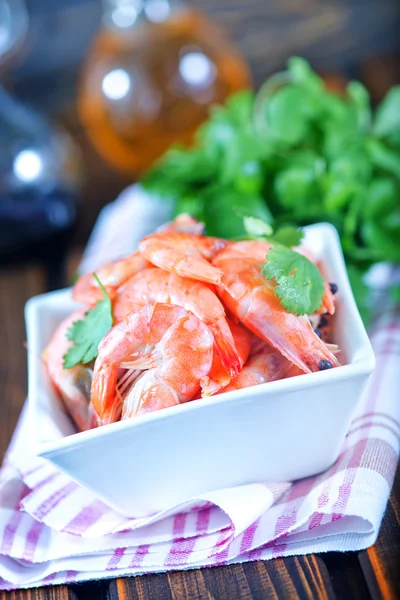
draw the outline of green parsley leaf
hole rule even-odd
[[[288,85],[279,90],[269,98],[266,108],[266,120],[269,134],[275,141],[289,146],[298,144],[303,139],[307,136],[309,128],[309,96],[307,92],[301,88]]]
[[[355,298],[360,315],[366,327],[370,324],[371,316],[370,291],[364,280],[363,272],[353,265],[347,263],[347,271],[354,298]]]
[[[275,244],[280,244],[289,248],[291,248],[300,245],[301,242],[305,234],[298,228],[293,226],[287,225],[283,225],[276,230],[273,234],[268,237],[268,241],[269,241]]]
[[[211,236],[233,238],[242,237],[245,233],[243,221],[244,216],[251,216],[269,222],[272,218],[268,209],[261,197],[248,195],[244,203],[243,195],[228,186],[221,189],[218,188],[209,190],[205,204],[205,217],[207,234]],[[225,215],[223,219],[221,217],[222,213]]]
[[[200,194],[192,193],[187,193],[189,194],[184,194],[178,199],[173,212],[173,216],[174,218],[180,214],[187,213],[191,215],[201,222],[204,222],[204,200]]]
[[[387,94],[377,109],[375,117],[374,129],[374,133],[379,136],[390,136],[394,130],[400,130],[400,87],[399,85],[392,88]]]
[[[249,216],[245,216],[243,220],[244,229],[249,236],[254,237],[267,236],[272,235],[273,229],[270,225],[261,219]]]
[[[370,157],[372,164],[378,168],[383,170],[400,180],[400,157],[398,153],[391,149],[380,140],[371,138],[366,143],[366,147]]]
[[[304,236],[303,232],[296,227],[289,225],[284,225],[280,227],[275,231],[270,224],[260,219],[249,216],[245,216],[243,220],[243,225],[249,239],[260,239],[285,246],[290,247],[298,246],[301,242]]]
[[[294,82],[304,86],[304,88],[315,92],[319,92],[323,90],[323,80],[315,73],[313,71],[307,61],[300,57],[293,57],[288,60],[288,71],[293,79]]]
[[[96,274],[93,274],[103,294],[103,299],[92,309],[85,313],[84,319],[74,322],[67,333],[67,339],[75,343],[64,356],[63,369],[70,369],[79,363],[86,364],[90,362],[96,358],[98,351],[98,345],[106,334],[111,328],[113,324],[111,300]]]
[[[275,292],[280,299],[281,304],[287,311],[297,315],[312,314],[320,307],[324,293],[324,280],[318,268],[308,259],[304,256],[288,248],[281,246],[273,246],[266,255],[267,262],[263,266],[263,274],[267,280],[275,279],[276,283]]]
[[[370,127],[372,118],[369,93],[361,83],[356,81],[351,81],[347,87],[347,94],[356,111],[356,115],[359,127],[362,129],[366,130]]]

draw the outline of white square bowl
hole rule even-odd
[[[268,481],[288,481],[313,475],[327,469],[337,458],[353,414],[374,365],[374,354],[357,309],[350,287],[336,230],[327,223],[306,227],[304,244],[323,261],[326,278],[338,284],[339,290],[335,320],[334,340],[342,348],[345,365],[339,368],[260,385],[185,404],[81,433],[76,433],[51,385],[40,356],[58,323],[76,308],[69,289],[42,295],[31,299],[26,306],[26,317],[29,352],[29,400],[31,427],[34,453],[49,460],[77,482],[90,489],[111,506],[125,515],[140,517],[165,509],[204,492],[248,483]]]

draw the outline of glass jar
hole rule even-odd
[[[111,165],[128,174],[137,175],[145,170],[174,142],[190,143],[196,128],[206,118],[210,104],[223,102],[231,93],[250,86],[250,74],[244,59],[220,30],[205,16],[181,3],[168,0],[107,0],[104,4],[103,25],[92,46],[84,66],[80,87],[78,109],[87,133],[97,150]]]

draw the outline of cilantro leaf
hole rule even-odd
[[[294,146],[307,136],[310,125],[309,122],[309,107],[310,103],[309,94],[302,88],[288,85],[279,90],[271,96],[266,104],[265,115],[269,134],[275,142],[290,146]]]
[[[357,121],[359,126],[362,130],[367,130],[371,125],[372,116],[371,111],[369,94],[367,90],[360,82],[352,81],[347,87],[347,94],[350,101],[355,108]]]
[[[268,236],[273,233],[273,228],[267,223],[261,219],[249,216],[245,216],[243,220],[244,229],[249,236],[253,237]]]
[[[245,216],[243,220],[243,225],[247,234],[250,239],[261,239],[276,244],[280,244],[284,246],[291,247],[298,246],[301,242],[304,236],[303,232],[296,227],[289,225],[283,225],[274,231],[270,224],[260,219],[249,216]]]
[[[267,221],[271,218],[269,211],[262,198],[257,196],[250,195],[246,196],[245,201],[242,194],[231,188],[224,188],[224,193],[220,194],[218,189],[208,191],[205,209],[206,230],[208,235],[219,237],[236,238],[245,234],[243,221],[244,216],[252,216]],[[225,215],[223,219],[221,217],[222,213]]]
[[[85,313],[84,318],[73,323],[67,333],[68,340],[73,341],[74,345],[70,348],[64,356],[63,369],[70,369],[79,363],[86,364],[96,358],[98,351],[98,345],[106,334],[111,328],[113,324],[111,300],[96,274],[93,274],[103,294],[103,298],[96,306]]]
[[[371,310],[370,295],[370,291],[364,280],[363,273],[362,271],[353,265],[347,263],[347,271],[353,294],[357,304],[358,309],[365,326],[369,325],[372,315]]]
[[[320,307],[324,293],[324,281],[322,276],[317,267],[308,259],[304,256],[288,248],[281,246],[273,246],[266,255],[267,262],[263,266],[263,274],[267,280],[275,279],[276,283],[275,292],[280,299],[281,304],[287,311],[297,315],[312,314]]]
[[[275,244],[280,244],[289,248],[291,248],[300,245],[301,242],[305,234],[298,228],[290,225],[283,225],[276,230],[272,235],[268,236],[268,241],[269,241]]]
[[[293,81],[304,86],[304,88],[315,92],[319,92],[323,90],[323,80],[315,73],[314,73],[309,64],[304,58],[294,56],[288,60],[288,71],[293,79]]]
[[[394,86],[387,94],[377,109],[375,117],[374,129],[374,133],[379,136],[388,136],[395,130],[400,130],[400,86]]]

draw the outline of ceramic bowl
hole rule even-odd
[[[337,309],[335,317],[334,340],[342,350],[342,367],[264,384],[181,405],[77,434],[51,385],[40,356],[59,322],[77,307],[68,289],[34,297],[25,305],[29,354],[29,413],[34,453],[47,459],[77,482],[90,489],[108,504],[125,515],[139,517],[159,511],[208,491],[255,482],[272,481],[289,481],[313,475],[327,469],[337,458],[353,414],[374,365],[374,355],[351,291],[336,230],[326,223],[305,228],[305,244],[322,260],[326,277],[338,284]]]

